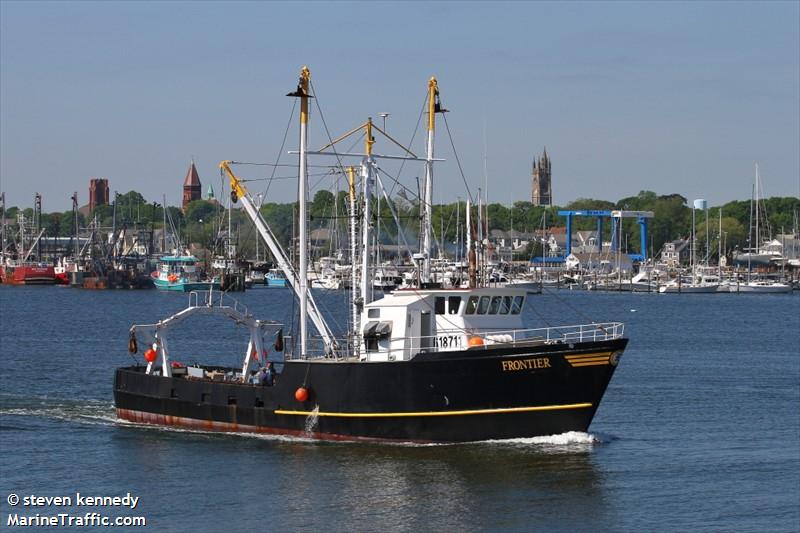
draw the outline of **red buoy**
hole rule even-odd
[[[152,363],[156,361],[157,357],[157,352],[151,348],[144,352],[144,358],[148,363]]]
[[[308,400],[309,395],[307,389],[303,387],[301,387],[296,390],[295,395],[296,400],[300,402],[304,402]]]
[[[471,347],[476,347],[483,346],[484,342],[482,338],[478,336],[474,336],[469,338],[468,342],[468,346]]]

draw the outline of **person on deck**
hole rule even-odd
[[[273,364],[272,362],[267,362],[264,369],[264,373],[261,380],[261,384],[264,386],[271,386],[274,384],[274,380],[275,374]]]

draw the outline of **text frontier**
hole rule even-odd
[[[501,362],[503,371],[514,371],[529,370],[547,368],[551,368],[550,362],[550,358],[529,358],[531,359],[503,361]]]

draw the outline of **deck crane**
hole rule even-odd
[[[253,222],[257,230],[270,250],[278,266],[283,272],[297,296],[301,298],[301,287],[298,274],[294,268],[266,222],[255,205],[254,201],[241,181],[231,170],[230,165],[236,163],[233,161],[222,161],[218,166],[227,177],[230,183],[232,200],[241,201],[246,213]],[[308,316],[324,341],[326,355],[338,357],[339,347],[329,327],[323,318],[311,292],[307,288]],[[300,354],[304,357],[308,354]]]

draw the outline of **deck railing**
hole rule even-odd
[[[248,310],[246,306],[234,298],[221,291],[196,290],[189,293],[189,307],[229,307],[244,315],[249,315]]]
[[[435,352],[465,349],[476,350],[539,344],[568,344],[603,341],[621,338],[624,333],[624,322],[608,322],[574,325],[524,329],[472,331],[459,329],[439,330],[436,335],[421,337],[406,337],[406,346],[414,346],[416,352]],[[406,347],[387,350],[367,351],[362,342],[361,351],[362,355],[377,354],[395,356],[395,359],[403,359],[407,349]],[[320,358],[325,356],[321,348],[310,347],[307,358]],[[457,338],[457,344],[445,346],[441,344],[442,337]],[[341,347],[351,346],[352,339],[342,338],[336,340]],[[480,338],[482,342],[469,346],[469,340],[474,337]],[[294,358],[287,344],[287,358]]]

